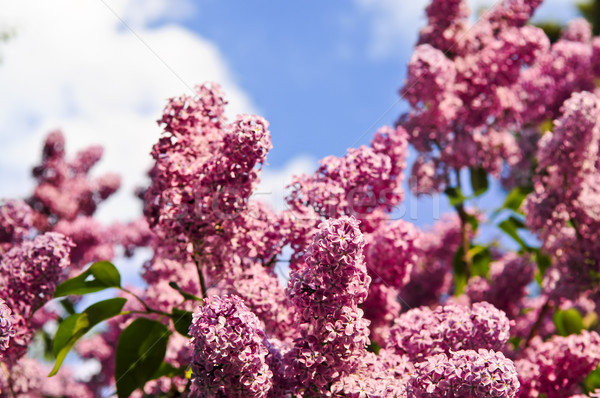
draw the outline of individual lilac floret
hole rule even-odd
[[[272,373],[265,359],[269,354],[266,338],[258,318],[250,311],[239,297],[226,295],[221,297],[215,296],[207,299],[204,306],[200,306],[193,316],[193,320],[190,330],[191,339],[190,344],[193,348],[192,371],[193,386],[191,396],[200,398],[219,397],[266,397],[272,386]]]
[[[15,332],[13,325],[15,321],[10,308],[6,304],[4,300],[0,299],[0,360],[3,356],[3,352],[8,350],[10,342],[11,337],[14,336]]]
[[[544,395],[548,398],[557,398],[569,396],[577,391],[578,384],[586,378],[588,374],[600,364],[600,336],[595,332],[582,331],[581,334],[573,334],[565,337],[561,336],[554,336],[546,342],[542,341],[539,337],[535,337],[524,353],[524,358],[517,360],[515,364],[519,374],[519,378],[522,386],[518,397],[528,397]]]
[[[415,308],[401,315],[390,331],[387,347],[400,354],[407,354],[413,361],[420,361],[431,355],[467,349],[481,349],[500,350],[509,338],[510,323],[504,312],[499,310],[489,303],[483,302],[474,304],[471,308],[455,305],[441,306],[433,310],[427,307]]]
[[[476,350],[463,350],[452,353],[449,357],[444,354],[436,354],[415,365],[416,369],[415,373],[409,381],[407,385],[408,396],[416,398],[425,397],[432,398],[443,397],[468,398],[487,397],[506,398],[515,397],[520,385],[514,364],[501,353],[483,349]]]

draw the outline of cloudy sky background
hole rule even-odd
[[[190,0],[0,0],[0,30],[14,32],[14,37],[0,47],[0,197],[26,196],[34,185],[29,171],[39,160],[44,135],[57,128],[66,134],[68,154],[91,144],[103,144],[106,155],[94,172],[116,171],[122,174],[125,183],[119,194],[99,209],[102,220],[133,219],[139,215],[139,204],[132,196],[133,188],[145,183],[145,172],[150,166],[149,150],[161,133],[155,122],[168,98],[190,92],[193,85],[212,80],[222,84],[230,100],[229,116],[239,113],[259,113],[270,121],[274,149],[270,152],[260,191],[262,197],[281,207],[282,189],[292,173],[313,171],[318,159],[327,155],[343,155],[347,148],[368,143],[376,128],[393,122],[405,107],[397,95],[419,27],[425,24],[425,0],[358,0],[342,2],[303,1],[299,2]],[[577,15],[572,0],[546,0],[535,19],[563,21]],[[428,225],[434,217],[431,201],[415,202],[407,204],[415,222]],[[494,5],[493,1],[471,0],[472,9]]]

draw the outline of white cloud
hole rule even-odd
[[[272,168],[267,166],[262,172],[261,177],[261,181],[254,195],[254,198],[270,205],[274,210],[279,211],[286,209],[285,198],[286,191],[285,187],[290,184],[292,176],[303,174],[313,174],[318,166],[316,159],[306,155],[301,155],[290,160],[283,168],[279,169]]]
[[[426,17],[424,9],[429,2],[428,0],[414,0],[408,1],[386,0],[354,0],[357,4],[370,18],[371,41],[369,49],[369,55],[375,58],[381,58],[400,53],[408,47],[413,46],[417,39],[419,29],[426,24]]]
[[[0,197],[25,196],[33,186],[28,170],[39,161],[43,138],[51,130],[60,128],[66,136],[68,153],[72,154],[77,150],[92,144],[102,144],[105,148],[105,155],[96,172],[114,171],[122,174],[124,184],[119,194],[100,209],[103,220],[130,219],[139,215],[139,207],[132,195],[133,188],[145,181],[144,175],[151,163],[149,151],[161,132],[155,122],[167,98],[190,92],[190,87],[208,80],[217,81],[224,87],[230,101],[229,114],[254,112],[253,106],[245,93],[238,87],[219,51],[212,43],[175,24],[181,14],[167,11],[176,5],[166,0],[143,1],[139,0],[58,0],[50,2],[43,0],[0,0],[0,22],[16,30],[16,36],[1,47],[3,61],[0,65],[0,171],[4,183],[0,185]],[[162,23],[167,16],[172,22],[151,29],[147,24],[160,18]],[[177,0],[178,6],[184,4],[188,13],[192,3]],[[125,19],[135,34],[125,27],[116,15]]]
[[[371,39],[368,51],[370,56],[377,59],[401,54],[416,43],[418,32],[426,23],[425,9],[431,0],[398,1],[394,0],[354,0],[360,9],[369,16],[370,20]],[[539,21],[544,20],[565,21],[576,16],[575,0],[545,0],[534,15],[534,20]],[[468,0],[469,7],[474,13],[485,7],[489,7],[497,4],[502,0]]]

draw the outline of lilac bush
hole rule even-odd
[[[239,115],[231,122],[226,116],[227,98],[217,83],[196,86],[193,93],[170,99],[158,123],[164,133],[151,149],[150,183],[136,192],[143,203],[143,216],[128,223],[103,224],[94,216],[99,205],[117,191],[121,182],[117,174],[91,175],[103,149],[94,145],[70,157],[60,131],[48,134],[40,163],[32,171],[37,184],[29,198],[0,201],[0,397],[129,397],[404,397],[533,397],[538,398],[597,397],[600,393],[600,188],[600,100],[596,83],[600,75],[600,37],[593,37],[591,25],[582,18],[569,23],[553,43],[540,28],[527,23],[542,0],[503,0],[473,23],[465,0],[432,0],[400,93],[410,107],[393,125],[378,128],[369,144],[322,159],[315,173],[293,177],[286,197],[287,209],[278,213],[253,197],[272,145],[268,121],[257,115]],[[426,228],[399,218],[397,209],[407,195],[405,188],[417,196],[443,194],[453,210]],[[141,248],[152,255],[141,267],[142,286],[124,286],[114,260],[134,256]],[[492,180],[502,187],[506,201],[499,207],[480,206]],[[86,381],[72,375],[75,360],[101,365]],[[105,290],[104,298],[84,308],[83,295]],[[409,166],[409,149],[417,156]]]

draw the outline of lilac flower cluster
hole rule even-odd
[[[419,239],[415,242],[418,250],[418,262],[411,272],[408,284],[400,289],[399,296],[408,309],[425,305],[434,305],[440,302],[442,295],[450,291],[452,279],[452,260],[461,243],[461,223],[459,217],[455,214],[445,214],[432,228],[421,232]]]
[[[192,370],[193,386],[191,397],[213,397],[217,396],[238,397],[266,397],[272,386],[272,373],[266,361],[269,351],[266,339],[259,319],[248,309],[238,296],[212,296],[194,314],[193,322],[190,328],[191,344],[193,351]]]
[[[14,326],[15,319],[12,315],[12,310],[8,307],[3,299],[0,299],[0,360],[3,356],[3,352],[8,350],[10,342],[11,337],[13,337],[15,333]]]
[[[600,364],[600,336],[595,332],[584,331],[580,334],[573,334],[565,337],[555,336],[544,342],[538,337],[533,339],[530,346],[524,351],[522,359],[518,359],[515,363],[521,385],[518,397],[527,397],[544,395],[548,398],[566,397],[578,392],[578,384],[593,370]]]
[[[597,53],[598,43],[591,40],[591,26],[585,20],[576,20],[569,24],[558,41],[551,45],[543,30],[525,24],[542,0],[505,0],[482,15],[475,24],[470,24],[468,7],[465,0],[433,0],[427,9],[428,25],[421,31],[419,42],[409,63],[406,81],[401,93],[410,103],[412,109],[400,118],[398,123],[409,131],[410,143],[421,153],[412,169],[411,189],[418,194],[444,190],[449,181],[449,172],[465,167],[481,167],[498,178],[506,165],[517,169],[524,166],[523,160],[526,155],[519,147],[512,132],[538,124],[548,118],[555,118],[561,105],[572,93],[584,90],[593,91],[598,62]]]
[[[16,245],[0,258],[0,299],[4,300],[13,313],[15,334],[12,340],[10,350],[7,354],[12,358],[18,358],[25,352],[32,336],[32,332],[29,322],[35,311],[52,298],[56,285],[63,277],[65,268],[69,265],[69,255],[72,243],[62,235],[57,233],[47,233],[36,237],[33,241],[25,241],[20,245]]]
[[[312,238],[312,232],[323,219],[340,217],[345,215],[352,216],[361,221],[361,229],[366,232],[371,232],[377,229],[379,225],[387,221],[386,211],[390,211],[402,201],[404,195],[402,185],[408,142],[407,132],[401,127],[396,128],[382,127],[375,134],[370,146],[362,146],[356,149],[349,149],[345,157],[330,156],[321,160],[319,169],[312,175],[302,175],[293,177],[290,194],[286,198],[290,211],[284,217],[291,222],[285,243],[290,245],[294,250],[291,267],[295,268],[302,261],[304,253]]]
[[[331,389],[334,395],[354,398],[371,397],[389,398],[406,397],[406,385],[410,377],[410,373],[414,373],[414,366],[406,356],[397,355],[387,350],[382,349],[377,355],[371,352],[367,352],[361,360],[359,365],[355,373],[350,375],[345,375],[332,385]]]
[[[397,220],[390,223],[381,225],[378,229],[368,236],[368,244],[365,249],[365,256],[369,274],[372,279],[368,297],[364,305],[365,317],[371,321],[372,338],[376,335],[385,334],[385,330],[377,331],[377,329],[391,325],[394,318],[400,311],[400,305],[398,301],[399,290],[409,282],[410,275],[418,259],[417,241],[419,237],[419,231],[410,223],[401,220]]]
[[[292,326],[293,322],[293,317],[286,294],[285,289],[279,282],[277,277],[271,268],[265,267],[259,264],[255,264],[241,273],[236,275],[234,279],[226,281],[224,290],[236,295],[240,297],[251,311],[259,318],[264,325],[265,332],[271,337],[275,337],[283,340],[287,338],[295,337],[296,331]]]
[[[27,238],[33,225],[33,211],[26,203],[20,200],[8,200],[0,205],[0,254],[8,250],[14,244],[18,244]]]
[[[497,308],[505,312],[511,319],[519,313],[519,304],[523,298],[527,296],[527,286],[533,279],[534,275],[535,265],[530,256],[526,255],[518,255],[515,253],[508,253],[500,258],[490,263],[490,268],[488,278],[478,277],[471,278],[465,292],[473,302],[478,302],[485,301],[492,304]]]
[[[191,253],[196,260],[201,260],[210,273],[219,272],[238,264],[230,265],[246,257],[245,243],[260,246],[266,245],[261,239],[267,239],[253,222],[253,217],[245,216],[248,209],[248,200],[258,180],[258,167],[263,164],[271,144],[268,123],[260,116],[242,115],[228,125],[224,116],[225,101],[218,85],[197,87],[195,96],[184,96],[170,100],[159,123],[164,127],[165,134],[153,148],[152,155],[156,162],[151,172],[152,183],[145,193],[145,213],[150,225],[160,238],[171,243],[178,251],[185,262]],[[263,252],[256,246],[257,257],[269,256],[271,252]],[[232,246],[232,252],[224,253],[220,249],[222,245]],[[248,239],[238,246],[237,241],[249,236],[258,240]]]
[[[538,152],[539,165],[534,181],[535,190],[527,199],[524,205],[528,226],[537,233],[543,243],[543,249],[554,258],[555,266],[546,273],[544,284],[546,291],[555,297],[564,296],[571,298],[594,285],[597,279],[589,276],[600,271],[598,260],[594,253],[598,252],[598,238],[600,231],[600,218],[596,217],[597,199],[597,180],[600,175],[600,170],[596,167],[600,137],[600,100],[595,94],[584,92],[575,94],[562,106],[562,116],[555,122],[554,131],[545,133],[540,141]]]
[[[467,398],[485,397],[504,398],[515,397],[520,386],[515,367],[512,361],[506,358],[502,353],[483,349],[476,350],[460,350],[447,355],[442,353],[434,355],[415,365],[415,373],[410,379],[407,386],[408,396],[417,398],[424,397],[436,398],[441,397],[463,397]]]
[[[456,350],[477,349],[482,348],[496,351],[501,349],[509,338],[510,322],[504,313],[488,303],[483,302],[473,304],[472,309],[456,305],[441,306],[433,310],[427,307],[416,308],[408,311],[398,317],[390,331],[387,347],[399,354],[406,354],[414,361],[420,361],[432,355],[443,353],[447,354]]]
[[[41,230],[45,231],[59,219],[73,220],[79,215],[92,215],[100,202],[106,199],[119,189],[121,181],[119,176],[114,174],[106,174],[94,179],[89,178],[88,174],[91,168],[100,160],[103,151],[102,147],[90,147],[79,152],[71,163],[65,159],[65,141],[61,132],[57,131],[48,135],[43,150],[42,163],[33,169],[33,174],[38,182],[33,195],[29,200],[30,205],[39,215],[36,220],[36,226]]]
[[[304,268],[291,273],[288,289],[288,295],[297,312],[297,323],[302,337],[295,340],[295,345],[284,357],[288,367],[287,373],[298,391],[306,396],[321,396],[329,394],[330,385],[338,380],[341,375],[354,373],[369,341],[369,322],[363,318],[363,311],[357,307],[366,299],[371,279],[368,275],[364,263],[363,249],[365,242],[357,220],[351,217],[345,216],[338,219],[332,219],[321,223],[308,250],[307,263]]]

